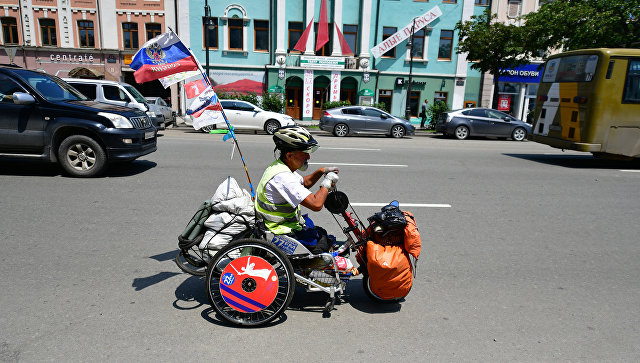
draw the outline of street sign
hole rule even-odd
[[[14,58],[17,51],[17,47],[4,47],[5,51],[9,57],[10,61],[10,64],[14,64]]]

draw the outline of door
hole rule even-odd
[[[478,136],[485,135],[489,132],[490,128],[490,121],[492,120],[487,117],[487,110],[478,108],[464,111],[462,113],[467,122],[466,122],[469,127],[471,135]]]
[[[286,92],[287,99],[286,100],[286,104],[285,113],[290,116],[294,119],[298,120],[302,119],[301,108],[302,92],[302,88],[298,87],[287,87]]]
[[[108,103],[121,106],[130,107],[128,104],[132,101],[128,95],[118,86],[106,85],[102,85],[101,88],[104,99],[106,103]]]
[[[388,133],[390,130],[391,122],[387,119],[385,114],[373,108],[365,107],[363,110],[363,116],[365,120],[365,127],[367,132],[378,133]]]
[[[43,119],[38,102],[26,105],[18,105],[13,102],[13,92],[25,92],[33,95],[33,92],[29,92],[16,81],[5,75],[0,75],[0,149],[5,152],[42,153],[44,146],[44,131],[46,127],[46,121]]]
[[[236,120],[238,128],[262,129],[262,125],[259,119],[259,114],[253,105],[249,103],[242,101],[234,101],[236,108],[235,112],[237,116]]]
[[[513,127],[513,122],[515,119],[504,113],[492,110],[487,110],[487,114],[489,118],[490,129],[487,131],[487,135],[502,137],[510,137]]]
[[[323,111],[322,107],[326,96],[326,89],[324,88],[314,88],[313,103],[313,112],[312,119],[317,120],[318,120],[322,117]]]

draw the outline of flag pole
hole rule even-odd
[[[251,181],[247,166],[245,160],[241,151],[236,137],[232,127],[227,117],[221,104],[220,105],[221,113],[225,122],[227,125],[230,134],[233,139],[236,148],[241,158],[251,191],[251,196],[253,201],[255,196],[255,192]],[[209,75],[205,73],[200,63],[197,59],[193,54],[190,48],[188,48],[190,54],[193,59],[197,65],[207,85],[213,89],[212,85],[209,78]],[[179,39],[178,35],[169,27],[167,28]]]

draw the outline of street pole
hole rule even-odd
[[[412,85],[412,76],[413,54],[413,45],[415,25],[415,17],[413,21],[410,39],[407,44],[407,48],[409,49],[409,58],[410,69],[407,89],[406,106],[406,110],[405,117],[407,121],[410,121],[411,113],[410,101]]]
[[[208,5],[208,0],[205,0],[205,6],[204,10],[205,16],[204,26],[205,34],[205,64],[206,76],[209,77],[209,37],[210,13],[210,9]]]

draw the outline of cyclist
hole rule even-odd
[[[333,243],[333,236],[328,237],[326,231],[322,228],[314,225],[309,216],[301,214],[301,205],[313,211],[321,211],[329,191],[333,189],[339,178],[337,174],[339,171],[337,167],[323,167],[304,177],[296,171],[305,171],[308,167],[308,162],[311,153],[318,149],[318,143],[307,130],[299,126],[287,126],[277,129],[273,136],[275,144],[274,155],[279,151],[279,157],[267,167],[258,185],[255,206],[257,214],[264,222],[267,228],[274,234],[286,234],[301,242],[315,254],[327,252]],[[309,190],[323,175],[324,179],[318,191],[314,194]]]

